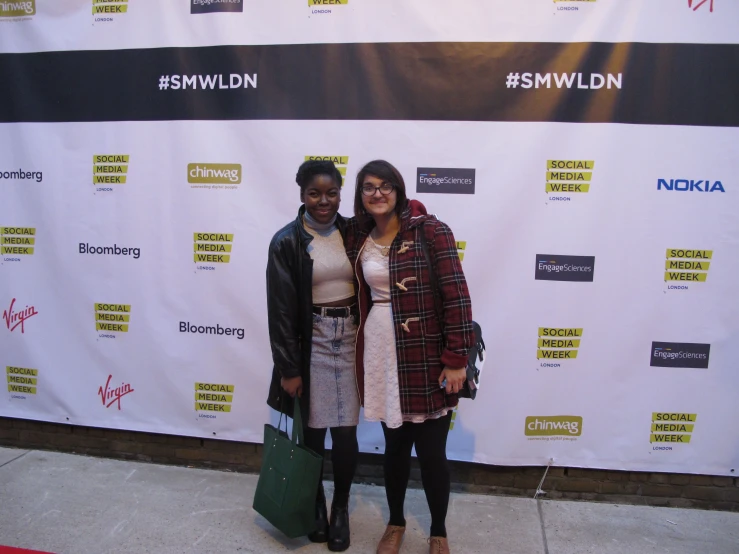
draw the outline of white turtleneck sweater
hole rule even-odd
[[[306,212],[303,218],[303,224],[306,231],[314,237],[307,250],[313,262],[312,293],[314,305],[319,305],[349,298],[354,295],[353,273],[352,268],[345,251],[342,237],[335,223],[336,216],[331,222],[324,224],[319,223]]]

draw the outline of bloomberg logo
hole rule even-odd
[[[417,185],[416,192],[421,193],[469,194],[475,194],[475,169],[449,168],[417,168]]]
[[[650,366],[657,367],[692,368],[700,368],[704,369],[708,368],[710,351],[710,344],[690,343],[656,342],[652,342],[652,352]]]
[[[593,282],[595,256],[573,256],[542,254],[537,254],[536,259],[535,280],[563,281],[584,282]]]
[[[726,192],[721,181],[678,179],[658,179],[657,189],[662,190],[686,192]]]

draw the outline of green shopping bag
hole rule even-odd
[[[322,467],[322,458],[316,453],[304,446],[304,438],[302,418],[297,396],[295,402],[292,433],[292,441],[287,435],[287,422],[285,431],[281,430],[282,413],[277,428],[265,423],[262,466],[253,502],[253,508],[286,536],[292,538],[308,535],[316,529],[315,503]]]

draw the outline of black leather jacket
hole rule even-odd
[[[299,210],[297,218],[277,232],[270,243],[266,273],[269,335],[274,365],[267,404],[271,407],[293,417],[293,399],[285,394],[280,384],[280,378],[302,377],[303,387],[300,405],[305,425],[308,421],[310,390],[310,371],[312,328],[312,278],[313,262],[306,250],[313,237],[303,228],[303,216],[305,209],[304,204]],[[336,224],[343,238],[345,238],[346,222],[341,215],[337,215]]]

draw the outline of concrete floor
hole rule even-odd
[[[103,459],[50,452],[0,448],[0,544],[62,554],[147,553],[216,553],[329,552],[324,545],[313,545],[305,539],[287,540],[251,509],[251,502],[258,477],[251,475]],[[574,502],[453,494],[447,523],[452,551],[458,554],[630,554],[653,553],[690,554],[739,554],[739,514],[733,513]],[[371,486],[354,486],[351,505],[352,546],[348,552],[373,554],[387,517],[384,488]],[[428,553],[426,542],[429,520],[423,491],[409,490],[406,506],[408,525],[402,553]]]

